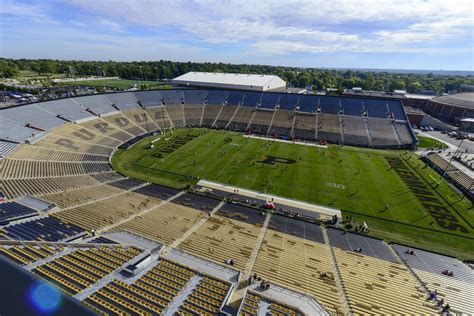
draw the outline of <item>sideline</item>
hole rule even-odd
[[[324,148],[328,148],[328,146],[326,145],[320,145],[315,143],[309,142],[293,141],[289,140],[285,140],[276,138],[272,138],[263,136],[250,135],[244,134],[243,137],[256,139],[263,140],[273,141],[299,145],[317,147]]]
[[[268,201],[272,201],[272,200],[276,203],[291,207],[295,207],[312,212],[328,216],[332,216],[336,215],[340,219],[342,219],[341,211],[339,209],[313,204],[269,194],[250,190],[234,186],[230,186],[215,182],[206,180],[200,180],[197,185],[207,188],[219,190],[231,193],[236,193],[235,191],[237,190],[237,194],[248,197],[260,199]]]

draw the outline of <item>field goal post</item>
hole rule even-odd
[[[164,138],[166,142],[170,140],[174,137],[174,131],[173,127],[169,127],[167,130],[165,127],[164,132]]]

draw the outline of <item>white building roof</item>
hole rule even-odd
[[[193,86],[210,87],[236,89],[263,91],[285,87],[287,83],[279,77],[274,75],[241,74],[231,73],[221,73],[199,72],[189,72],[171,80],[176,84]]]

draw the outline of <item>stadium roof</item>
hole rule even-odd
[[[464,93],[459,93],[451,95],[437,97],[431,100],[434,102],[453,106],[471,109],[474,109],[474,92],[466,92]]]
[[[264,91],[286,87],[286,82],[279,77],[274,75],[247,74],[229,73],[194,72],[190,72],[173,79],[172,83],[180,85],[221,88],[245,90]]]

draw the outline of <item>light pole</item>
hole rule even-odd
[[[149,148],[152,149],[154,148],[153,144],[151,140],[151,136],[149,128],[148,119],[148,117],[145,106],[144,105],[141,101],[138,101],[139,106],[143,109],[145,117],[146,127],[148,136],[149,144]]]
[[[141,85],[140,89],[144,88],[143,87],[143,81],[144,81],[142,68],[141,64],[139,67],[141,75],[141,78],[140,87]]]
[[[458,146],[455,152],[451,157],[446,167],[441,175],[439,180],[438,181],[438,186],[439,184],[440,183],[442,178],[444,177],[452,163],[452,161],[455,157],[459,151],[463,142],[464,142],[465,138],[462,138],[461,141]]]

